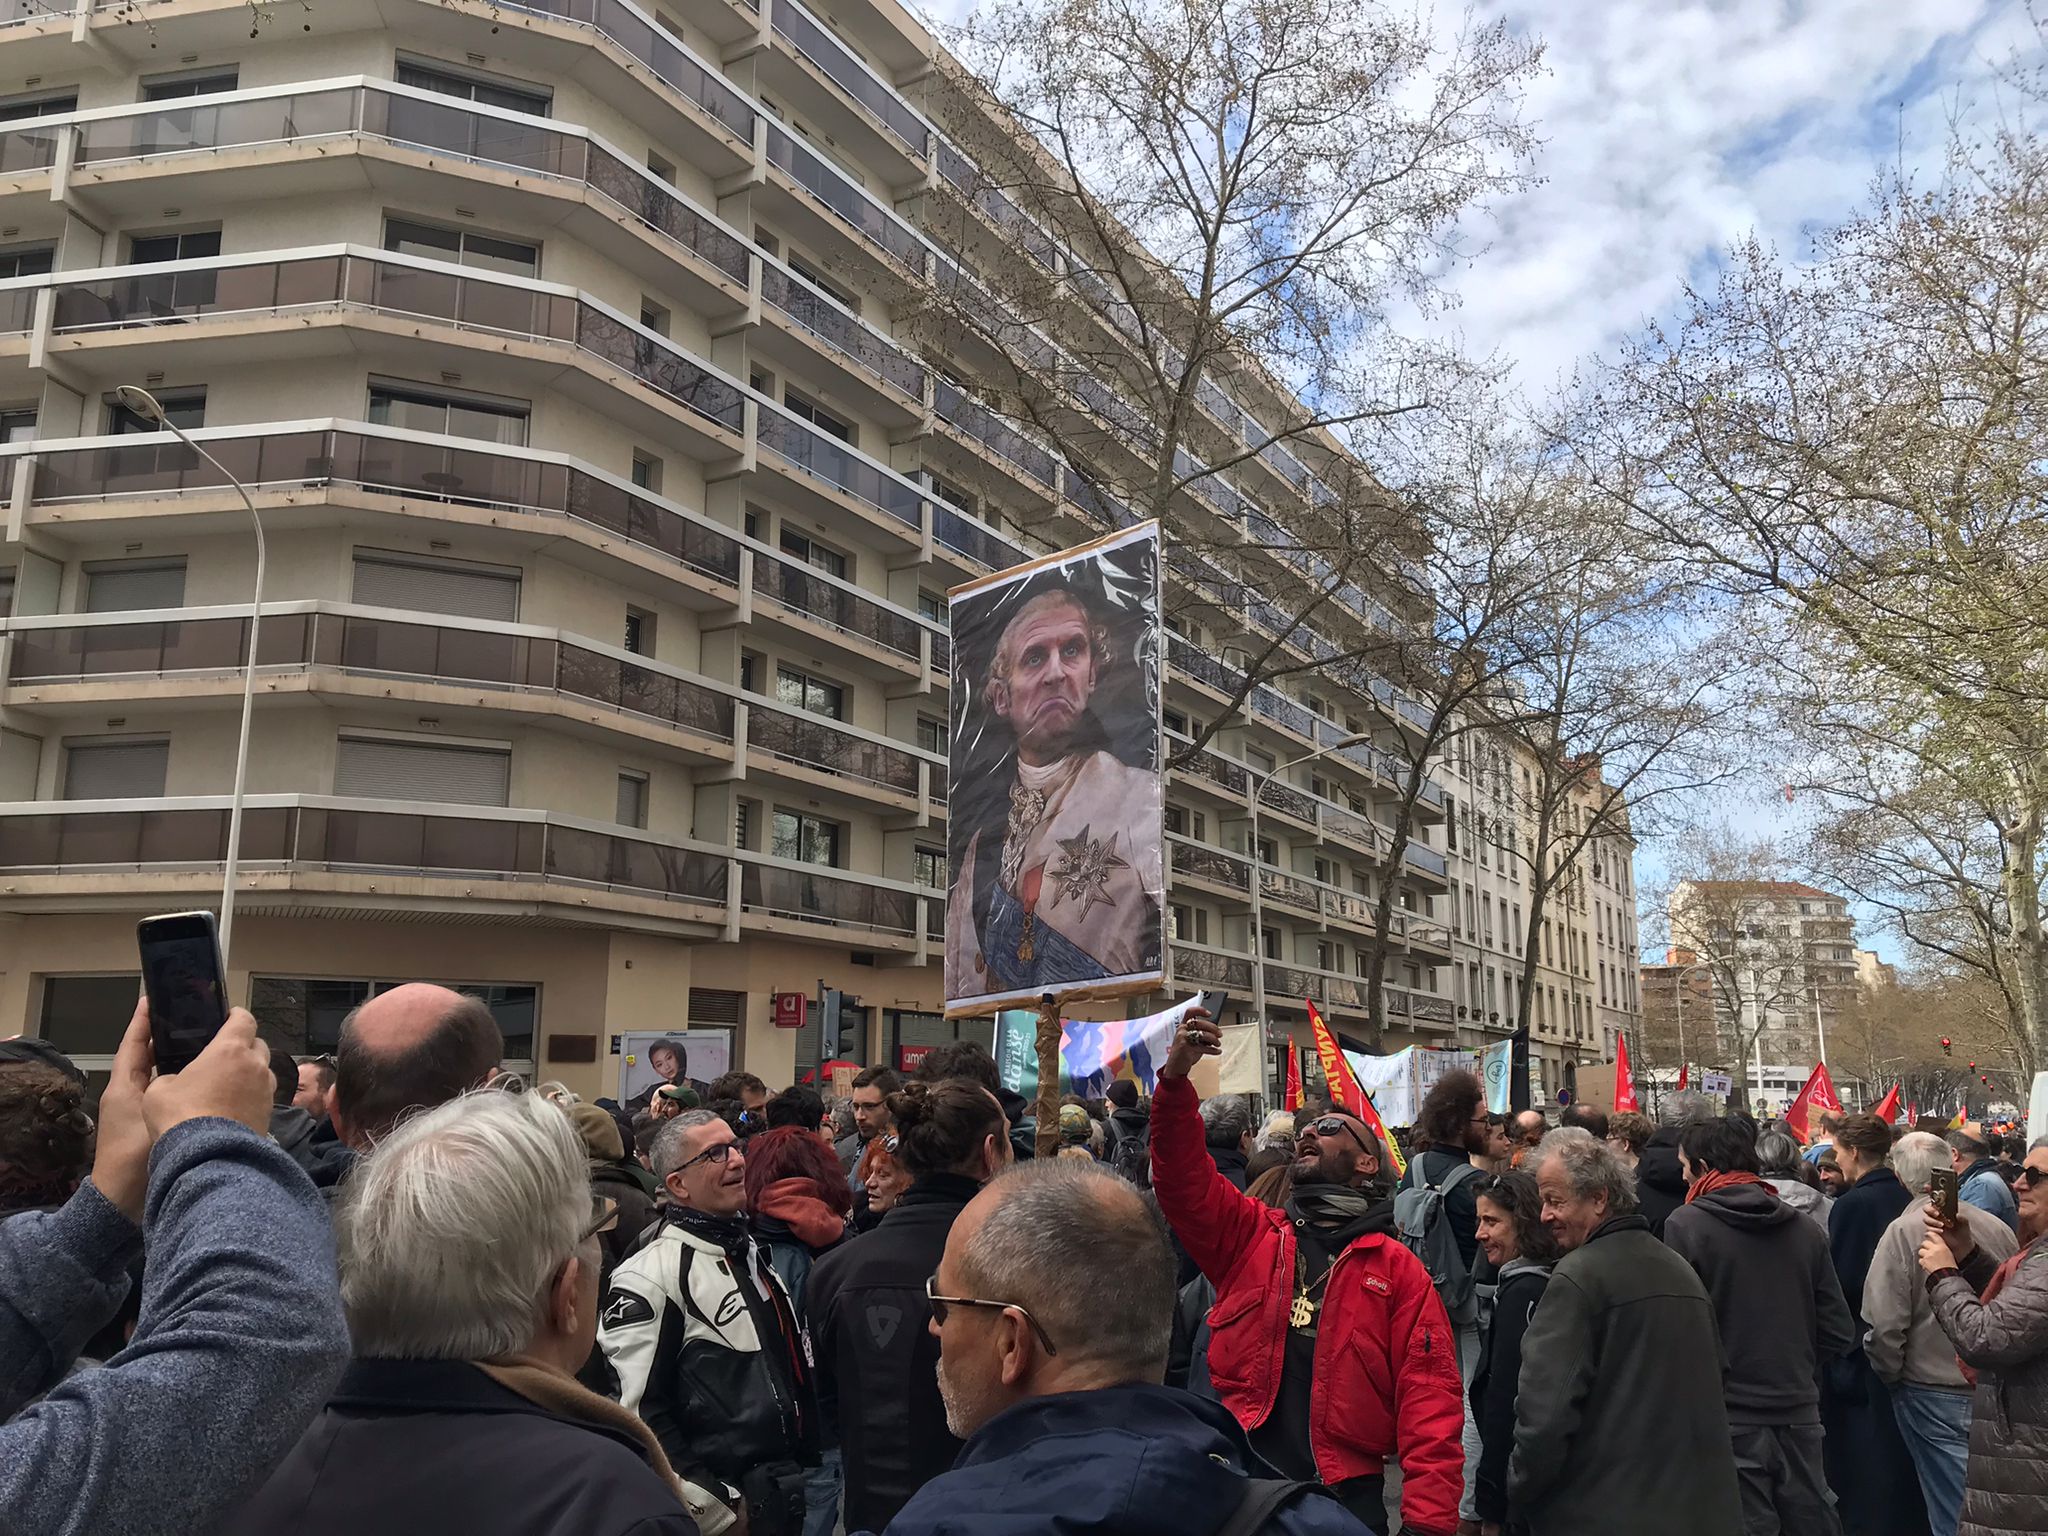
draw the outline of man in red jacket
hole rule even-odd
[[[1382,1475],[1387,1457],[1399,1456],[1404,1536],[1452,1536],[1463,1475],[1461,1385],[1452,1330],[1424,1266],[1395,1236],[1390,1201],[1381,1191],[1381,1152],[1371,1132],[1353,1115],[1336,1112],[1298,1123],[1293,1192],[1285,1212],[1252,1200],[1223,1179],[1208,1154],[1189,1071],[1202,1056],[1220,1052],[1220,1029],[1197,1009],[1186,1020],[1161,1068],[1152,1108],[1152,1173],[1157,1202],[1186,1250],[1216,1288],[1207,1365],[1217,1393],[1247,1431],[1253,1447],[1285,1477],[1324,1482],[1375,1533],[1388,1531]]]

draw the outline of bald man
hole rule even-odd
[[[495,1077],[503,1056],[503,1036],[493,1016],[481,1000],[433,983],[410,983],[383,992],[354,1009],[343,1022],[336,1058],[330,1113],[337,1135],[356,1151],[364,1151],[410,1111],[443,1104]]]
[[[1222,1404],[1162,1385],[1172,1328],[1175,1260],[1160,1220],[1130,1183],[1086,1161],[1040,1160],[1018,1165],[990,1182],[954,1221],[933,1280],[931,1333],[940,1341],[938,1380],[951,1431],[966,1441],[952,1470],[927,1483],[889,1523],[888,1536],[939,1536],[984,1526],[1011,1536],[1176,1536],[1216,1529],[1272,1476]],[[1276,1536],[1364,1536],[1365,1528],[1322,1492],[1304,1490],[1255,1527]]]

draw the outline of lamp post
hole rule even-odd
[[[137,417],[165,429],[218,472],[234,490],[249,513],[255,537],[255,575],[244,669],[240,724],[232,792],[220,908],[219,933],[222,966],[225,972],[230,957],[247,765],[250,751],[254,684],[266,559],[264,530],[257,509],[246,488],[221,462],[168,418],[161,403],[151,392],[137,385],[121,385],[115,392],[116,400]]]
[[[1682,1006],[1683,1000],[1683,986],[1685,977],[1695,971],[1712,969],[1709,962],[1695,962],[1677,970],[1674,975],[1674,1015],[1678,1047],[1682,1071],[1686,1064],[1686,1051],[1683,1028]]]
[[[1254,983],[1258,1016],[1263,1034],[1267,1024],[1262,894],[1262,860],[1260,854],[1259,818],[1265,793],[1270,784],[1283,773],[1334,751],[1369,741],[1369,732],[1354,732],[1280,764],[1261,777],[1250,806],[1250,892],[1252,936],[1254,944]]]

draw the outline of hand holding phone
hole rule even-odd
[[[161,1075],[177,1073],[192,1063],[218,1033],[228,1018],[227,991],[215,920],[209,911],[164,914],[144,919],[137,927],[144,994],[148,1002],[156,1071]]]

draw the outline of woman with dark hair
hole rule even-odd
[[[1513,1533],[1526,1528],[1509,1508],[1506,1491],[1507,1470],[1514,1439],[1516,1397],[1522,1362],[1522,1340],[1530,1319],[1547,1286],[1551,1268],[1559,1256],[1555,1240],[1541,1222],[1541,1196],[1532,1174],[1513,1170],[1481,1181],[1475,1192],[1478,1243],[1498,1274],[1491,1318],[1471,1385],[1470,1402],[1483,1449],[1471,1477],[1476,1515],[1485,1530]]]
[[[1891,1127],[1870,1113],[1848,1115],[1836,1131],[1833,1150],[1845,1183],[1829,1220],[1832,1257],[1858,1343],[1825,1367],[1821,1405],[1825,1434],[1822,1457],[1845,1531],[1861,1536],[1920,1536],[1930,1524],[1917,1473],[1891,1407],[1889,1391],[1873,1371],[1861,1343],[1868,1330],[1863,1308],[1864,1285],[1876,1250],[1886,1230],[1914,1198],[1887,1163],[1892,1144]]]
[[[846,1472],[844,1522],[847,1531],[881,1531],[924,1482],[950,1469],[961,1445],[949,1432],[937,1383],[938,1343],[931,1335],[927,1284],[936,1272],[954,1221],[986,1181],[1010,1161],[1009,1121],[994,1094],[974,1081],[912,1082],[885,1100],[896,1127],[892,1154],[913,1180],[876,1228],[821,1259],[809,1277],[806,1307],[816,1359],[820,1399],[829,1419],[836,1407]]]

